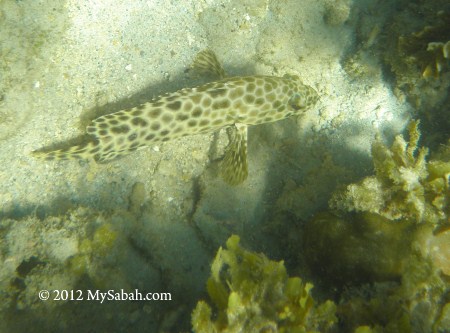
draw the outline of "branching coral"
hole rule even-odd
[[[215,306],[216,313],[212,318],[212,308],[205,302],[200,300],[192,315],[192,323],[194,332],[228,332],[311,332],[319,330],[325,333],[335,322],[335,304],[329,300],[320,305],[316,305],[310,293],[313,286],[311,283],[305,283],[298,277],[289,278],[283,263],[272,261],[263,255],[250,252],[239,246],[239,236],[231,236],[227,242],[227,249],[220,248],[212,264],[211,275],[207,283],[208,293]]]
[[[418,149],[418,142],[420,135],[418,128],[419,121],[414,121],[410,124],[409,131],[410,141],[406,142],[402,135],[398,135],[389,149],[379,139],[374,142],[372,146],[373,161],[376,175],[367,177],[358,183],[349,185],[344,191],[335,193],[330,202],[331,207],[343,210],[375,213],[391,220],[408,219],[419,223],[423,222],[437,224],[445,220],[449,216],[450,202],[449,187],[450,161],[433,160],[427,163],[425,159],[429,149],[423,147]]]

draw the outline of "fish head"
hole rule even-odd
[[[291,95],[288,101],[288,107],[295,113],[299,114],[314,106],[318,100],[319,96],[317,92],[311,87],[307,85],[303,84],[299,77],[295,75],[285,75],[284,78],[290,80],[291,91]]]

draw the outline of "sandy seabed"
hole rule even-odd
[[[356,79],[343,70],[342,59],[355,45],[355,23],[350,24],[350,1],[339,1],[341,7],[330,8],[325,1],[304,0],[270,1],[172,1],[168,0],[134,1],[115,0],[101,1],[20,1],[2,0],[0,4],[1,79],[0,88],[0,180],[1,255],[0,283],[5,299],[0,308],[6,319],[2,324],[6,331],[72,330],[117,331],[145,329],[149,332],[188,330],[190,313],[197,299],[204,296],[210,261],[218,247],[233,233],[239,234],[249,246],[277,258],[283,241],[264,232],[264,227],[279,207],[294,207],[293,215],[305,221],[324,207],[337,185],[353,181],[370,170],[370,146],[377,133],[389,139],[403,130],[411,117],[411,106],[396,98],[381,74],[381,67],[376,60],[369,62],[369,76]],[[63,143],[82,135],[89,119],[141,103],[161,94],[206,82],[187,71],[196,54],[207,47],[215,51],[230,76],[258,74],[281,76],[286,73],[296,74],[319,92],[320,100],[317,106],[299,119],[294,118],[249,128],[249,178],[241,185],[231,188],[217,176],[217,163],[227,143],[225,131],[212,135],[197,135],[153,146],[106,164],[84,161],[49,162],[35,159],[29,153],[34,150]],[[119,302],[100,303],[42,302],[37,299],[37,291],[47,289],[83,290],[87,288],[171,292],[174,301],[141,303]],[[295,199],[285,193],[296,192]],[[27,319],[19,324],[18,317]]]

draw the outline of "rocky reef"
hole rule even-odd
[[[422,126],[425,132],[434,131],[434,135],[427,138],[430,147],[446,139],[440,133],[447,131],[450,126],[447,115],[449,110],[450,66],[449,59],[450,35],[448,27],[450,23],[450,9],[446,0],[427,1],[421,0],[407,1],[401,0],[394,2],[384,2],[358,3],[354,5],[349,23],[354,25],[357,41],[354,48],[350,49],[342,59],[342,66],[351,80],[358,82],[371,82],[374,78],[382,76],[386,83],[392,86],[393,92],[398,99],[409,103],[415,108],[417,113],[422,118]]]
[[[408,55],[403,58],[401,63],[389,57],[387,58],[392,64],[393,70],[401,76],[406,71],[415,71],[421,73],[423,78],[433,78],[437,79],[445,73],[448,69],[450,41],[450,34],[447,27],[450,23],[450,13],[444,9],[440,10],[436,9],[435,14],[429,13],[429,21],[418,30],[410,33],[406,33],[398,37],[397,47],[398,53]],[[392,28],[398,27],[396,23]]]
[[[409,127],[409,141],[398,135],[389,149],[378,139],[372,144],[372,151],[375,174],[335,192],[330,201],[331,210],[318,214],[305,224],[302,234],[302,244],[303,258],[314,277],[313,281],[326,290],[338,290],[339,305],[336,313],[345,331],[366,332],[445,332],[450,321],[449,284],[450,270],[449,193],[450,162],[449,145],[445,145],[427,161],[428,148],[418,147],[420,134],[417,121],[412,121]]]
[[[172,244],[165,239],[169,233],[163,225],[159,230],[157,217],[146,214],[150,212],[155,213],[155,209],[150,209],[143,183],[134,183],[128,198],[128,207],[119,207],[109,211],[69,204],[53,214],[39,210],[21,218],[0,218],[0,259],[3,264],[0,276],[0,291],[3,301],[0,307],[1,320],[0,331],[5,332],[29,331],[32,326],[39,330],[54,330],[71,332],[73,327],[86,332],[93,327],[100,327],[112,331],[125,331],[131,327],[144,327],[152,331],[165,331],[176,326],[180,329],[189,325],[190,307],[186,305],[198,298],[203,285],[203,279],[185,279],[195,271],[202,277],[202,267],[207,265],[209,258],[199,244],[191,242],[194,236],[185,225],[178,233],[172,225],[169,237],[180,237]],[[143,292],[169,292],[184,296],[176,301],[159,303],[157,309],[152,312],[149,302],[139,301],[129,301],[120,302],[89,297],[89,293],[122,291],[131,292],[137,290]],[[39,291],[48,291],[49,299],[39,299]],[[197,266],[191,266],[187,259],[192,257],[192,253],[197,253],[194,259]],[[169,254],[173,250],[180,252]],[[190,246],[198,246],[195,250]],[[190,281],[195,284],[189,286]]]

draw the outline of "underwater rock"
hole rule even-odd
[[[319,214],[306,224],[302,237],[303,255],[310,269],[317,278],[331,288],[341,288],[345,286],[376,282],[400,280],[405,258],[410,254],[411,226],[405,222],[392,224],[386,218],[373,214],[361,214],[356,217],[341,218],[329,212]]]
[[[331,26],[337,26],[341,25],[347,21],[350,15],[351,7],[353,0],[340,0],[336,1],[330,0],[325,1],[325,10],[324,19],[327,24]]]
[[[444,311],[448,302],[449,279],[443,275],[448,267],[448,255],[449,233],[444,231],[435,235],[432,230],[432,225],[411,223],[405,220],[394,223],[376,214],[360,213],[339,217],[330,212],[320,214],[306,224],[302,239],[303,245],[302,255],[304,255],[311,271],[315,277],[314,281],[326,295],[333,291],[338,291],[339,303],[336,314],[339,318],[340,330],[344,332],[353,332],[358,328],[358,332],[433,332],[432,327],[444,325],[448,320]]]
[[[121,290],[132,291],[138,288],[142,291],[174,291],[173,285],[168,286],[168,272],[162,276],[160,265],[164,264],[163,260],[154,259],[134,244],[130,236],[134,230],[129,226],[138,224],[137,218],[129,212],[119,208],[113,212],[101,211],[86,207],[78,206],[54,216],[38,217],[34,214],[15,220],[6,218],[0,219],[0,288],[3,301],[0,306],[1,319],[0,332],[45,331],[66,331],[68,326],[84,331],[97,327],[103,327],[107,323],[110,331],[123,330],[123,325],[128,326],[137,321],[149,323],[145,327],[155,332],[165,316],[167,307],[161,304],[152,313],[142,311],[143,303],[135,302],[106,302],[87,301],[87,290]],[[65,297],[58,301],[54,299],[56,290],[72,291],[77,298],[81,290],[84,301],[71,301]],[[39,301],[38,294],[39,290],[49,291],[50,297],[47,301]],[[114,317],[116,313],[131,314],[134,310],[139,310],[132,320],[130,316]],[[86,317],[93,318],[88,321],[79,321]],[[170,307],[179,305],[171,302]],[[195,257],[197,265],[199,260]]]
[[[145,185],[141,182],[137,182],[132,186],[131,193],[129,199],[129,211],[134,214],[137,215],[139,214],[141,209],[145,202],[147,194],[145,187]]]
[[[435,232],[429,228],[423,228],[417,236],[418,246],[424,257],[429,257],[431,260],[434,266],[444,274],[450,277],[450,229],[439,230]]]

